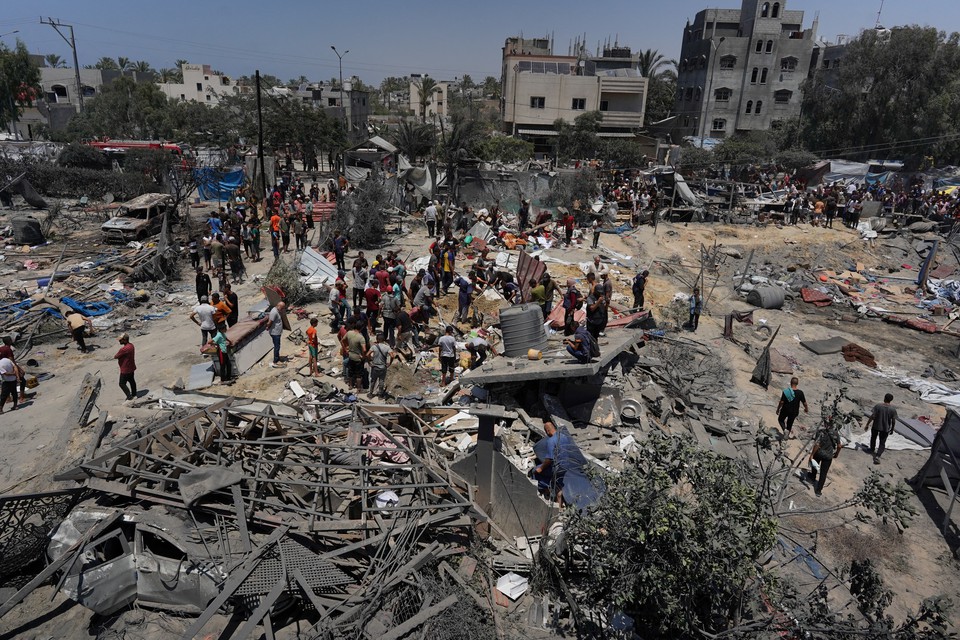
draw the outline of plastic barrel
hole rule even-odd
[[[759,287],[749,292],[747,296],[747,302],[755,306],[766,309],[780,309],[784,304],[786,292],[781,287],[767,285]]]
[[[526,356],[531,349],[543,351],[547,343],[547,337],[543,327],[544,321],[540,307],[536,304],[529,303],[510,307],[500,312],[500,322],[503,339],[503,351],[505,356],[511,357]]]

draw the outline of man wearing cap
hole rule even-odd
[[[427,228],[427,237],[431,238],[435,236],[438,213],[437,207],[438,203],[437,201],[433,201],[424,209],[424,218]]]
[[[137,394],[137,387],[135,379],[136,364],[135,363],[135,351],[134,346],[130,343],[128,333],[123,333],[118,337],[118,341],[121,346],[113,358],[118,361],[119,369],[119,386],[124,393],[127,400],[131,400],[135,398]]]

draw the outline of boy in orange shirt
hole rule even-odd
[[[307,341],[309,356],[309,370],[311,376],[319,376],[317,361],[318,357],[318,350],[319,346],[317,332],[318,319],[314,317],[310,319],[310,326],[306,331]]]

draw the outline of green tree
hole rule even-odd
[[[158,78],[160,82],[165,83],[172,83],[176,81],[178,77],[178,72],[173,69],[167,68],[163,68],[158,71]]]
[[[66,62],[57,54],[47,54],[44,58],[47,65],[52,68],[66,68]]]
[[[584,583],[589,601],[632,616],[639,636],[667,638],[702,637],[700,632],[715,633],[744,606],[744,595],[757,579],[757,559],[776,543],[777,522],[764,513],[762,498],[744,479],[746,472],[740,464],[697,446],[690,438],[669,437],[655,431],[641,445],[638,460],[618,474],[602,474],[606,490],[590,512],[570,512],[569,531],[589,560]]]
[[[460,85],[464,90],[468,90],[477,87],[469,74],[464,74],[461,79]]]
[[[414,163],[429,154],[436,144],[436,136],[434,128],[430,125],[403,121],[392,137],[394,144]]]
[[[41,93],[39,68],[31,61],[29,53],[23,42],[18,40],[15,48],[11,50],[4,43],[0,42],[0,93],[3,97],[0,101],[0,119],[4,124],[13,122],[14,126],[22,113],[24,107],[29,106]]]
[[[565,160],[577,158],[582,159],[595,158],[601,155],[602,141],[597,135],[602,121],[602,113],[597,110],[580,114],[572,125],[561,119],[557,119],[554,124],[558,134],[556,138],[556,152],[558,159]]]
[[[137,73],[148,74],[152,74],[156,75],[156,72],[148,61],[139,60],[130,64],[129,69]]]
[[[496,78],[492,76],[488,76],[484,78],[483,87],[483,92],[485,96],[495,99],[499,99],[501,95],[501,90],[500,81]]]
[[[414,85],[417,89],[421,121],[426,123],[426,114],[428,105],[433,101],[433,93],[437,86],[437,82],[428,76],[422,76],[414,81]]]
[[[650,79],[658,76],[661,68],[667,65],[675,65],[676,61],[667,59],[657,50],[651,49],[647,49],[639,53],[638,58],[638,69],[643,77]]]
[[[116,60],[117,68],[122,71],[128,71],[132,69],[133,63],[129,58],[120,56]]]
[[[521,139],[503,135],[494,134],[488,136],[479,142],[477,146],[477,153],[482,160],[489,161],[498,161],[506,163],[515,163],[534,158],[534,144]]]
[[[107,57],[101,57],[95,65],[95,69],[106,70],[118,70],[117,62],[113,58]]]
[[[57,159],[57,164],[63,167],[68,167],[88,169],[97,169],[101,170],[110,168],[110,162],[104,153],[99,149],[86,145],[78,143],[72,143],[63,148]]]
[[[103,88],[99,94],[86,102],[84,111],[70,119],[67,130],[75,136],[82,137],[108,136],[112,138],[169,139],[174,138],[176,132],[173,119],[174,107],[155,83],[138,83],[128,77],[121,77]]]
[[[677,84],[676,75],[668,69],[656,76],[648,77],[646,106],[645,111],[645,121],[646,125],[661,121],[670,115],[674,107]]]
[[[821,70],[804,85],[802,139],[805,147],[819,155],[864,159],[875,156],[907,159],[931,155],[941,164],[960,160],[960,144],[955,135],[955,124],[960,118],[960,33],[946,34],[932,27],[908,26],[886,31],[867,31],[848,45],[841,66],[828,71]]]

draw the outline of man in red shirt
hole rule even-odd
[[[375,331],[377,326],[381,296],[380,291],[375,287],[373,282],[369,282],[367,288],[364,292],[364,296],[366,304],[366,309],[370,328]]]
[[[119,386],[126,396],[127,401],[135,398],[137,394],[137,387],[135,379],[136,364],[135,363],[135,351],[134,346],[130,343],[128,333],[123,333],[118,338],[118,342],[122,345],[114,357],[118,362],[120,374],[119,381]]]
[[[317,331],[318,319],[314,317],[310,319],[310,325],[306,331],[309,359],[309,370],[311,376],[319,376],[319,372],[317,364],[319,345]]]

